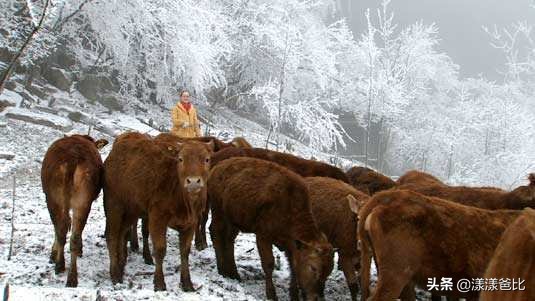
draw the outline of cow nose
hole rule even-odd
[[[189,189],[187,190],[192,190],[202,188],[204,185],[204,183],[201,177],[195,176],[189,176],[191,177],[187,177],[185,181],[185,188]]]

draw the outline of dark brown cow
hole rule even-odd
[[[357,248],[357,220],[356,216],[350,209],[348,202],[348,197],[352,198],[362,206],[369,198],[369,196],[357,190],[348,184],[338,180],[322,177],[309,177],[304,179],[308,186],[312,211],[313,214],[320,231],[324,233],[329,241],[337,251],[339,256],[339,266],[344,273],[351,294],[352,300],[356,300],[358,289],[357,271],[355,267],[360,264],[360,257]]]
[[[397,186],[397,189],[406,189],[415,191],[423,194],[429,196],[437,197],[460,203],[464,205],[493,210],[500,209],[509,209],[520,210],[526,207],[535,208],[535,174],[529,176],[530,183],[526,186],[520,186],[509,192],[497,188],[489,187],[448,186],[444,184],[435,183],[430,185],[428,180],[426,184],[420,184],[408,183]]]
[[[248,157],[266,160],[273,162],[285,167],[302,176],[306,177],[311,176],[317,176],[334,178],[349,183],[348,179],[345,173],[337,167],[321,162],[305,159],[291,154],[278,152],[259,148],[227,148],[216,153],[213,157],[212,166],[216,166],[220,162],[226,159],[236,157]]]
[[[226,148],[213,155],[212,162],[212,168],[220,162],[226,159],[236,157],[249,157],[266,160],[276,163],[289,169],[304,177],[311,177],[316,176],[329,177],[347,182],[348,182],[346,175],[338,168],[325,163],[305,159],[289,154],[257,148]],[[199,237],[199,242],[196,241],[196,249],[202,249],[206,248],[206,224],[208,217],[209,210],[206,208],[201,219],[199,233],[201,234],[195,237]],[[235,145],[243,145],[238,143]],[[199,243],[199,247],[197,247],[197,243]]]
[[[291,269],[290,297],[294,300],[298,299],[298,285],[307,301],[318,299],[325,280],[332,270],[333,249],[316,225],[311,210],[307,186],[301,177],[293,172],[275,163],[251,158],[232,158],[220,163],[212,169],[209,179],[208,194],[212,211],[212,221],[210,227],[210,232],[216,254],[218,272],[225,277],[240,279],[234,257],[234,240],[239,232],[255,233],[263,270],[265,274],[267,298],[273,300],[277,298],[272,279],[274,264],[272,245],[276,245],[288,255]]]
[[[362,167],[356,166],[349,169],[346,173],[349,183],[359,190],[369,195],[373,195],[377,192],[385,190],[392,188],[396,186],[396,182],[388,177],[381,174],[367,167]]]
[[[205,143],[196,141],[189,141],[182,143],[164,143],[145,137],[130,133],[118,138],[105,162],[104,203],[106,215],[106,238],[110,259],[110,272],[113,283],[122,282],[126,260],[126,236],[132,224],[141,216],[148,215],[148,229],[153,245],[153,252],[156,265],[154,277],[154,290],[166,290],[162,266],[166,250],[166,234],[168,226],[180,230],[180,280],[183,291],[190,291],[194,289],[190,277],[188,260],[193,234],[197,226],[199,214],[206,202],[206,184],[214,142]]]
[[[407,184],[430,185],[436,184],[439,185],[445,185],[443,182],[434,176],[430,174],[420,171],[416,170],[412,170],[407,172],[399,178],[395,183],[399,186]]]
[[[507,229],[504,233],[501,240],[494,253],[494,255],[485,273],[484,279],[509,279],[517,282],[517,287],[516,289],[511,285],[512,290],[486,290],[481,293],[480,298],[481,301],[503,301],[501,300],[516,301],[535,300],[535,210],[529,209],[525,209],[520,217],[517,218]],[[518,290],[518,282],[523,281],[522,286],[525,290]]]
[[[459,279],[481,278],[506,227],[522,212],[518,210],[487,210],[463,205],[437,198],[430,197],[408,190],[391,190],[376,194],[359,210],[358,206],[352,206],[359,216],[358,235],[361,245],[361,280],[362,300],[368,299],[371,258],[374,253],[378,274],[377,287],[370,300],[390,300],[402,297],[414,300],[414,284],[425,288],[429,278],[441,279],[441,277],[451,277],[454,285],[452,291],[440,291],[440,293],[456,298],[461,297],[470,300],[477,300],[478,291],[471,291],[463,294],[457,290],[456,284]]]
[[[59,273],[65,271],[64,247],[68,230],[72,229],[70,240],[71,262],[66,285],[70,287],[76,287],[78,283],[77,268],[77,257],[82,255],[82,235],[93,201],[97,198],[101,188],[102,161],[98,150],[109,143],[103,139],[96,141],[91,137],[86,135],[73,135],[56,140],[50,147],[46,153],[42,164],[41,177],[43,191],[46,197],[46,202],[55,230],[55,239],[52,249],[50,260],[55,263],[55,272]],[[72,208],[73,215],[72,222],[69,212]]]

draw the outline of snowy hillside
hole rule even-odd
[[[11,300],[95,300],[98,294],[103,300],[110,299],[137,300],[155,299],[208,300],[255,300],[264,298],[264,279],[253,235],[240,234],[237,240],[236,251],[238,268],[243,279],[242,283],[225,279],[217,274],[214,251],[211,247],[200,252],[193,249],[190,262],[193,283],[202,287],[195,293],[183,293],[179,287],[179,274],[174,272],[178,264],[178,246],[177,233],[169,229],[168,236],[168,251],[165,262],[168,292],[154,294],[152,280],[153,267],[144,264],[140,253],[130,253],[126,270],[125,284],[112,286],[108,271],[108,256],[104,236],[105,221],[101,197],[94,203],[83,237],[84,255],[79,261],[79,287],[75,289],[65,289],[66,273],[55,275],[53,265],[48,262],[53,236],[53,227],[50,220],[40,182],[40,163],[50,143],[64,135],[63,129],[68,129],[72,133],[78,132],[85,133],[88,129],[87,124],[69,119],[68,114],[77,110],[93,119],[96,125],[92,130],[92,136],[109,138],[110,133],[134,130],[156,134],[158,131],[139,120],[159,120],[164,126],[168,117],[168,112],[155,108],[144,115],[113,114],[99,113],[99,107],[88,105],[84,108],[75,107],[73,103],[87,103],[83,101],[73,101],[57,92],[55,105],[48,109],[38,108],[9,108],[0,114],[6,125],[0,127],[0,154],[12,154],[12,158],[0,160],[0,251],[2,255],[0,261],[0,277],[9,282]],[[256,146],[263,146],[266,134],[262,126],[224,110],[214,122],[213,135],[230,138],[235,135],[243,136]],[[289,275],[287,261],[282,253],[275,249],[278,267],[273,278],[280,297],[283,301],[288,298]],[[342,272],[335,268],[327,284],[326,295],[335,300],[349,300],[349,293]],[[289,138],[284,138],[292,142],[295,153],[307,157],[313,156],[319,159],[329,161],[330,155],[316,152]],[[14,219],[15,228],[12,260],[7,260],[10,241],[13,182],[15,176],[16,182]],[[103,156],[108,155],[110,145],[103,150]],[[16,93],[8,92],[3,97],[7,95],[16,99]],[[26,116],[25,122],[16,116]],[[348,167],[352,162],[342,161]],[[65,252],[69,254],[68,243]],[[198,110],[204,112],[202,106]]]

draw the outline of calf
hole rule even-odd
[[[429,196],[437,197],[466,205],[480,208],[493,210],[500,209],[509,209],[520,210],[526,207],[535,208],[535,174],[530,174],[529,179],[530,183],[525,186],[520,186],[509,192],[502,190],[498,188],[488,187],[449,186],[444,184],[433,183],[421,184],[407,183],[397,186],[397,189],[406,189],[415,191],[423,194]]]
[[[525,209],[520,217],[517,218],[507,229],[504,233],[500,242],[495,251],[491,261],[485,273],[485,279],[500,279],[504,278],[516,281],[522,280],[525,281],[522,285],[526,290],[521,290],[513,288],[511,290],[486,290],[481,293],[480,298],[481,301],[499,301],[503,300],[514,301],[535,300],[535,210],[529,209]]]
[[[393,190],[379,193],[372,198],[359,210],[358,206],[352,206],[359,216],[358,235],[361,245],[361,280],[362,300],[368,300],[370,269],[372,253],[374,254],[378,275],[377,287],[370,300],[389,300],[400,298],[414,300],[414,284],[425,287],[429,278],[451,277],[453,281],[453,290],[439,292],[452,297],[462,297],[471,300],[477,300],[477,292],[462,293],[457,290],[456,284],[459,279],[482,278],[502,234],[506,228],[522,212],[515,210],[486,210],[462,205],[441,199],[430,197],[408,190]]]
[[[59,273],[65,271],[64,247],[68,230],[72,229],[70,240],[71,262],[66,285],[70,287],[76,287],[78,283],[77,268],[77,257],[82,255],[82,235],[93,201],[97,198],[101,188],[102,161],[98,150],[106,145],[107,141],[103,139],[96,141],[91,137],[86,135],[73,135],[59,139],[52,144],[46,153],[42,164],[41,177],[43,191],[46,197],[47,206],[55,231],[55,240],[53,244],[50,260],[55,263],[55,272]],[[73,213],[71,225],[70,209]]]
[[[106,238],[110,259],[110,275],[113,283],[122,282],[126,260],[126,236],[132,224],[141,216],[148,215],[148,231],[152,240],[155,260],[154,290],[166,290],[162,266],[166,250],[166,234],[168,225],[180,231],[180,280],[183,291],[193,291],[189,270],[189,255],[193,234],[197,226],[198,218],[206,200],[206,184],[214,142],[205,143],[196,141],[178,142],[163,142],[135,134],[129,133],[119,137],[115,142],[111,151],[105,162],[104,202],[106,217]]]
[[[188,141],[214,142],[214,151],[217,152],[226,148],[249,148],[253,147],[242,137],[236,137],[229,143],[225,143],[214,137],[206,137],[182,138],[170,133],[163,133],[155,137],[155,141],[162,143],[174,143]],[[206,231],[206,223],[208,218],[209,208],[206,204],[203,209],[198,227],[195,233],[195,246],[198,251],[207,248]],[[147,223],[146,218],[142,218],[143,248],[143,256],[145,263],[152,264],[152,258],[150,255],[148,244],[148,235],[146,223]],[[130,239],[132,251],[138,251],[137,220],[132,227]]]
[[[288,169],[271,162],[250,158],[232,158],[222,162],[213,168],[209,176],[208,194],[212,211],[212,221],[210,227],[210,232],[216,254],[218,272],[225,277],[240,279],[234,257],[234,241],[239,231],[256,234],[257,245],[266,279],[266,294],[268,299],[276,300],[277,298],[272,279],[274,264],[272,249],[273,244],[286,252],[291,268],[291,276],[290,295],[292,300],[298,299],[298,285],[307,301],[318,299],[326,278],[332,270],[333,249],[315,223],[311,210],[307,186],[301,177]]]
[[[349,183],[359,190],[369,195],[372,195],[379,191],[386,190],[392,188],[396,186],[396,182],[388,177],[381,174],[367,167],[362,167],[356,166],[349,169],[346,173]]]
[[[357,220],[356,215],[352,213],[348,204],[348,197],[362,205],[370,198],[346,183],[334,179],[321,177],[307,177],[304,181],[308,186],[312,212],[320,231],[324,233],[329,241],[337,251],[339,256],[339,265],[344,273],[351,294],[352,300],[356,300],[358,288],[357,271],[355,267],[359,265],[360,261],[360,257],[357,248],[357,241],[356,237],[357,225]]]

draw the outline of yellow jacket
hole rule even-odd
[[[201,132],[196,110],[193,105],[191,107],[188,113],[184,108],[179,101],[173,108],[171,113],[172,117],[173,127],[170,132],[180,137],[197,137],[201,136]]]

